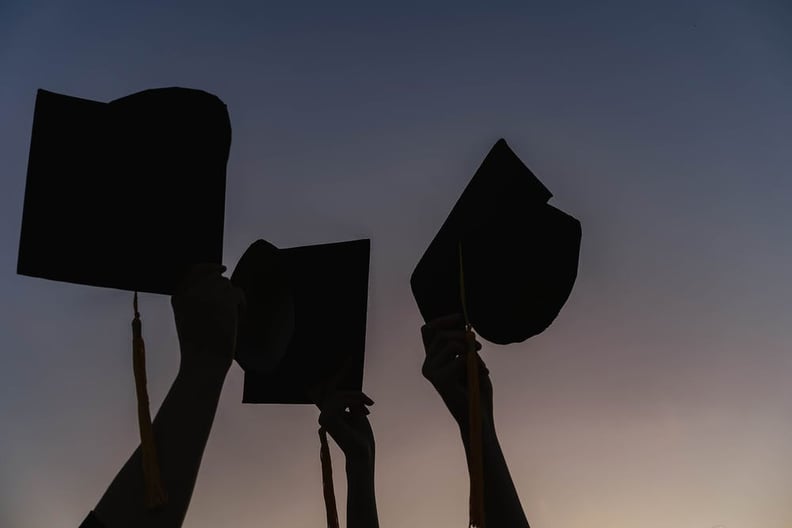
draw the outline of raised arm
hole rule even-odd
[[[436,319],[423,326],[421,330],[426,355],[422,370],[424,376],[436,389],[459,426],[467,457],[470,461],[469,442],[468,399],[465,355],[467,346],[463,317],[459,314]],[[482,435],[484,482],[484,516],[486,528],[530,528],[497,438],[494,421],[492,387],[488,371],[483,362],[479,360],[479,371],[482,418]],[[476,342],[477,350],[482,347]]]
[[[373,432],[367,417],[369,413],[367,406],[373,405],[373,401],[361,392],[347,391],[334,391],[327,395],[319,406],[321,411],[319,423],[338,445],[344,453],[346,459],[347,491],[347,528],[379,528],[374,485],[375,444]]]
[[[150,512],[144,506],[144,486],[140,446],[131,456],[110,485],[94,510],[95,518],[107,528],[145,527],[158,528],[176,528],[182,525],[192,495],[205,446],[211,429],[223,384],[233,359],[236,337],[238,311],[243,301],[242,293],[220,274],[226,269],[216,265],[204,265],[196,268],[187,280],[181,292],[171,298],[181,351],[181,360],[178,374],[153,423],[154,434],[162,481],[168,496],[167,504]]]

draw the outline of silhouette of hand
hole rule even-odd
[[[329,392],[318,405],[321,411],[319,419],[319,423],[333,439],[344,453],[348,464],[353,463],[374,463],[375,445],[374,436],[367,416],[370,412],[367,407],[375,403],[361,391],[335,391]]]
[[[214,264],[201,264],[194,267],[182,283],[178,291],[171,299],[178,336],[181,347],[181,370],[189,372],[209,372],[226,374],[233,360],[236,343],[237,325],[240,309],[244,308],[244,296],[241,290],[233,286],[229,280],[221,275],[226,270],[225,266]]]
[[[463,316],[458,314],[438,318],[424,325],[421,331],[426,354],[421,373],[435,388],[462,430],[468,430],[468,401],[466,359],[468,345]],[[480,392],[482,417],[486,424],[491,424],[493,407],[492,388],[488,370],[482,360],[478,358]],[[475,341],[475,350],[481,350],[481,343]],[[474,335],[468,336],[475,340]]]

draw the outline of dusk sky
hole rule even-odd
[[[17,276],[16,265],[30,135],[37,88],[105,102],[146,88],[180,86],[208,90],[227,103],[234,133],[228,167],[224,262],[231,270],[250,242],[262,237],[281,247],[370,237],[372,241],[365,390],[375,401],[371,417],[377,444],[376,489],[381,527],[466,527],[468,473],[456,425],[421,372],[420,317],[408,286],[411,271],[492,144],[502,136],[552,192],[552,204],[580,219],[583,231],[578,280],[566,305],[548,331],[517,346],[484,345],[482,355],[492,373],[499,436],[531,528],[792,528],[792,85],[792,4],[787,0],[480,2],[168,2],[0,0],[0,321],[0,526],[12,528],[77,527],[139,442],[131,361],[131,293]],[[316,408],[241,404],[243,371],[235,364],[228,375],[185,527],[324,527]],[[169,298],[148,294],[141,296],[152,412],[158,408],[177,371],[179,353]],[[339,509],[344,523],[345,489],[340,451],[333,450]]]

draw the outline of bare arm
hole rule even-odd
[[[137,448],[110,485],[95,509],[96,516],[109,528],[149,526],[154,527],[178,527],[182,524],[191,498],[206,443],[211,429],[225,375],[199,376],[179,372],[154,421],[154,433],[163,484],[168,494],[168,503],[158,510],[148,511],[143,505],[144,487],[140,447]]]
[[[95,515],[107,528],[145,527],[160,528],[177,528],[182,525],[192,495],[201,461],[213,422],[223,384],[232,361],[236,335],[237,312],[242,299],[241,293],[220,275],[224,268],[217,266],[204,266],[195,270],[182,293],[173,297],[172,301],[180,343],[181,363],[178,374],[153,423],[156,446],[162,481],[168,495],[167,504],[155,510],[147,510],[144,504],[144,486],[140,447],[136,449],[105,492],[94,511]]]
[[[362,392],[333,391],[320,405],[321,412],[319,422],[344,452],[346,460],[347,490],[347,528],[379,528],[374,483],[374,471],[375,445],[373,433],[367,417],[369,410],[365,407],[375,403]]]
[[[469,441],[468,399],[465,356],[467,344],[462,315],[452,315],[434,320],[422,327],[422,335],[426,352],[423,373],[436,389],[459,426],[468,461],[470,460]],[[493,412],[492,386],[488,371],[482,361],[479,361],[480,392],[482,415],[482,446],[484,477],[484,512],[486,528],[530,528],[496,435]]]
[[[512,527],[517,528],[530,528],[524,512],[496,434],[494,423],[485,424],[482,429],[482,445],[483,451],[485,521],[488,528]],[[460,429],[468,461],[470,459],[469,446],[469,434],[467,430]]]

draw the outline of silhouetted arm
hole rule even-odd
[[[422,372],[436,389],[459,426],[467,457],[470,461],[469,440],[468,400],[465,354],[467,345],[462,315],[455,315],[435,319],[421,328],[426,354]],[[486,528],[530,528],[497,438],[493,414],[492,384],[483,361],[479,361],[479,371],[482,420],[482,446],[484,477],[484,505]],[[477,351],[481,347],[477,341]]]
[[[484,474],[484,497],[486,526],[490,528],[510,527],[519,528],[528,528],[529,526],[497,437],[494,424],[484,422],[482,430],[482,446]],[[469,430],[460,429],[467,457],[469,461]]]
[[[109,528],[149,526],[154,527],[181,527],[190,501],[204,449],[210,432],[225,376],[220,374],[203,376],[179,372],[154,421],[154,434],[163,485],[168,495],[168,504],[150,513],[143,505],[144,489],[140,446],[132,455],[106,491],[95,510],[96,516]]]
[[[347,528],[379,528],[376,502],[374,480],[375,445],[373,433],[367,417],[369,410],[365,407],[375,403],[362,392],[344,391],[331,392],[319,406],[321,410],[319,422],[345,454],[347,482]]]
[[[168,496],[167,504],[149,512],[144,505],[144,485],[140,446],[132,455],[109,486],[94,511],[97,518],[108,528],[144,527],[161,528],[176,528],[182,525],[193,491],[205,446],[211,429],[223,384],[233,358],[238,311],[242,298],[241,292],[220,275],[225,268],[207,265],[196,269],[189,279],[182,293],[173,297],[172,302],[180,342],[181,362],[178,374],[153,423],[155,440],[162,481]]]

